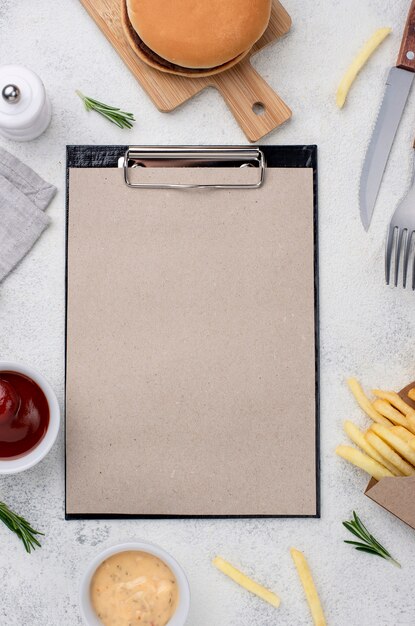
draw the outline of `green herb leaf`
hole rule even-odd
[[[344,527],[355,536],[362,540],[363,543],[349,540],[344,540],[345,543],[353,545],[356,550],[376,555],[391,562],[398,567],[402,567],[390,554],[369,532],[366,527],[360,519],[355,511],[353,511],[353,520],[343,522]]]
[[[108,105],[96,100],[83,95],[79,90],[76,90],[77,95],[81,98],[87,111],[93,110],[121,128],[132,128],[135,119],[132,113],[125,112],[118,108]]]
[[[356,547],[356,550],[380,556],[375,549],[370,548],[370,547],[363,546],[361,547]],[[384,557],[382,556],[382,558],[386,558]]]
[[[13,532],[17,535],[22,542],[27,552],[29,553],[37,547],[40,547],[41,545],[36,536],[42,536],[44,534],[32,528],[30,524],[22,517],[11,511],[5,503],[0,502],[0,520]]]
[[[366,544],[360,542],[344,540],[344,544],[345,543],[356,546],[366,547]]]

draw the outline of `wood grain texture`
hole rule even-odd
[[[152,68],[139,59],[131,48],[124,35],[121,19],[121,9],[120,0],[80,0],[84,7],[119,54],[159,110],[163,112],[170,112],[207,87],[215,87],[221,93],[234,116],[249,140],[254,143],[292,117],[290,109],[259,75],[250,64],[249,57],[287,33],[291,26],[291,18],[278,0],[274,0],[269,26],[260,40],[254,45],[250,54],[239,64],[220,74],[202,78],[191,78],[164,73]],[[252,109],[256,103],[263,104],[262,108],[255,107],[257,113]]]
[[[409,71],[415,72],[415,0],[412,0],[404,30],[396,66]],[[413,58],[407,58],[407,53],[408,55]]]

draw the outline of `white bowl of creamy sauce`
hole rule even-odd
[[[189,585],[184,571],[174,558],[161,548],[152,544],[141,542],[132,542],[118,545],[107,549],[98,555],[89,566],[83,580],[81,588],[81,609],[87,626],[184,626],[188,615],[190,604],[190,594]]]

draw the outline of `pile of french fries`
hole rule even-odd
[[[344,422],[344,429],[349,438],[357,447],[341,445],[336,448],[336,453],[343,458],[365,471],[377,480],[387,477],[400,476],[410,476],[415,474],[415,410],[395,392],[376,389],[372,392],[375,397],[372,401],[367,397],[358,381],[351,377],[347,382],[350,389],[359,405],[372,421],[370,427],[365,431],[360,430],[353,422],[349,421]],[[415,387],[408,392],[408,396],[411,400],[415,400]]]

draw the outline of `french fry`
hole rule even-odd
[[[344,430],[352,442],[356,444],[360,448],[369,456],[379,463],[383,465],[393,473],[395,473],[396,469],[393,465],[389,464],[373,446],[372,447],[366,438],[365,439],[365,435],[352,421],[346,421],[344,424]]]
[[[346,98],[351,86],[356,78],[359,72],[377,48],[389,34],[391,32],[391,28],[380,28],[373,34],[356,56],[348,68],[340,83],[336,93],[336,103],[339,108],[342,108],[345,102]]]
[[[401,426],[392,426],[391,431],[395,433],[397,435],[407,443],[410,443],[411,439],[415,439],[415,435],[409,430],[408,429]]]
[[[389,402],[405,416],[410,415],[415,415],[415,410],[402,399],[396,392],[390,391],[385,391],[378,389],[374,389],[373,392],[374,395],[381,399]]]
[[[238,584],[250,592],[256,595],[273,606],[278,608],[280,604],[280,598],[274,593],[270,591],[241,572],[221,557],[215,557],[212,562],[215,567]]]
[[[415,451],[409,444],[405,442],[398,436],[389,429],[383,425],[379,424],[372,424],[371,430],[376,434],[384,441],[388,444],[406,460],[410,463],[415,466]]]
[[[405,416],[393,406],[391,405],[389,401],[378,398],[372,404],[375,409],[382,415],[387,418],[393,423],[405,427],[407,427],[408,422]]]
[[[391,470],[396,475],[402,475],[409,476],[415,474],[415,469],[408,463],[404,460],[386,443],[377,435],[373,432],[370,429],[366,434],[367,441],[395,468],[395,471]]]
[[[307,599],[313,620],[315,626],[326,626],[326,622],[318,593],[307,561],[303,553],[294,548],[290,548],[290,552],[297,571]]]
[[[375,409],[370,401],[366,396],[359,382],[354,378],[349,378],[347,381],[349,387],[357,402],[364,412],[374,421],[381,424],[388,426],[392,425],[390,421],[382,415]]]
[[[407,394],[410,399],[414,401],[415,401],[415,387],[414,387],[410,389]]]
[[[393,475],[397,476],[401,476],[403,475],[401,471],[386,457],[380,453],[380,448],[376,449],[369,441],[367,437],[368,433],[371,432],[371,428],[364,433],[366,442],[376,451],[380,458],[380,463],[390,471]],[[376,436],[372,430],[372,434]]]
[[[415,416],[411,414],[409,414],[406,416],[407,422],[407,427],[414,435],[415,433]]]
[[[354,465],[362,469],[377,480],[387,477],[392,477],[395,475],[382,465],[370,457],[356,449],[349,446],[341,445],[336,448],[336,454],[343,458]],[[387,427],[381,426],[387,430]]]

